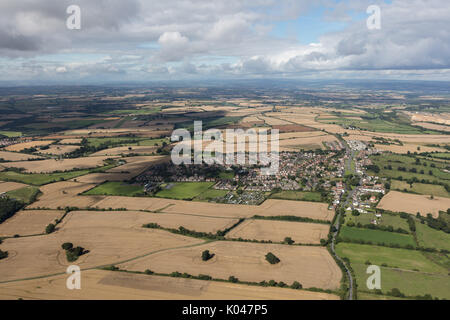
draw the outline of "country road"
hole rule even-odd
[[[340,223],[341,213],[338,213],[334,226],[336,231],[333,234],[331,245],[331,251],[337,260],[341,262],[344,267],[346,272],[349,279],[349,290],[347,300],[353,300],[354,281],[351,273],[347,265],[342,258],[337,255],[335,248],[336,238],[340,230]],[[355,156],[353,151],[351,151],[347,143],[343,141],[346,148],[346,152],[349,158],[346,164],[349,168],[354,156]],[[342,207],[342,202],[345,209],[349,201],[352,202],[353,191],[349,190],[349,186],[346,185],[346,191],[349,191],[347,196],[345,200],[340,202]]]

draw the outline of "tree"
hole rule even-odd
[[[294,281],[291,286],[292,289],[302,289],[302,286],[299,282],[295,281]]]
[[[291,245],[296,241],[292,240],[292,238],[290,237],[285,237],[284,242],[285,243],[289,245]]]
[[[8,252],[7,252],[0,250],[0,259],[3,259],[8,257]]]
[[[73,248],[73,244],[69,242],[65,242],[67,243],[63,243],[61,247],[63,248],[61,249],[67,250],[71,250]]]
[[[55,225],[51,223],[46,227],[45,232],[47,234],[49,234],[55,231]]]
[[[210,254],[209,250],[206,250],[202,252],[202,259],[203,261],[207,261],[213,257],[214,255],[215,254]]]
[[[265,255],[266,260],[271,264],[276,264],[280,262],[280,261],[281,260],[272,253],[270,252]]]
[[[228,280],[229,282],[236,283],[239,281],[238,278],[234,277],[235,276],[230,276]]]

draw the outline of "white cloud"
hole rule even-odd
[[[181,75],[225,77],[286,75],[291,76],[365,76],[369,75],[405,77],[409,74],[430,77],[449,77],[450,61],[450,8],[446,0],[393,0],[390,5],[380,0],[350,0],[346,1],[320,0],[312,2],[305,0],[218,0],[214,1],[194,0],[153,1],[137,0],[124,1],[120,0],[78,0],[82,15],[82,30],[72,31],[65,28],[66,7],[73,2],[66,0],[2,0],[0,4],[0,56],[7,65],[3,65],[0,80],[43,76],[50,77],[70,73],[72,77],[96,77],[100,79],[106,75],[128,76],[143,79],[150,76]],[[295,38],[274,36],[271,31],[277,22],[296,19],[314,5],[327,9],[323,23],[343,21],[349,24],[344,30],[323,35],[316,43],[301,45]],[[358,14],[366,15],[366,7],[374,2],[382,7],[382,30],[367,30],[365,20],[353,20],[352,15]],[[68,56],[69,63],[36,59],[49,54]],[[91,58],[89,62],[76,60],[81,56],[88,57],[93,54],[102,55],[108,59]],[[226,62],[218,63],[218,58]]]

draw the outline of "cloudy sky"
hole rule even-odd
[[[450,2],[446,0],[216,0],[0,0],[0,81],[29,81],[86,82],[203,79],[282,78],[316,79],[338,79],[345,78],[450,80]],[[81,8],[81,30],[69,30],[65,24],[70,15],[66,11],[69,6],[75,4]],[[366,9],[371,5],[377,5],[381,10],[381,29],[368,29],[366,21],[370,15]]]

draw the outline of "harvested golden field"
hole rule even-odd
[[[92,225],[101,225],[102,227],[135,229],[140,230],[143,224],[156,223],[165,228],[170,228],[177,229],[182,226],[190,230],[201,232],[215,233],[220,230],[223,230],[232,226],[238,221],[237,219],[217,218],[177,214],[155,213],[135,211],[72,211],[69,218],[76,216],[78,223],[78,227],[88,227]]]
[[[98,157],[90,157],[67,159],[51,159],[32,161],[23,161],[8,163],[2,163],[2,167],[3,166],[10,168],[12,167],[17,168],[24,168],[26,173],[48,173],[58,171],[70,171],[76,169],[84,169],[100,167],[104,165],[104,160],[111,158],[107,156],[100,156]]]
[[[22,161],[30,159],[38,159],[42,158],[42,157],[35,155],[24,154],[15,152],[0,151],[0,159],[2,159],[6,161]]]
[[[119,268],[134,271],[143,271],[147,269],[160,273],[185,272],[195,275],[202,274],[210,275],[215,278],[227,279],[232,275],[243,281],[259,282],[264,280],[268,281],[272,279],[278,282],[282,281],[288,284],[298,281],[302,284],[304,288],[315,287],[326,289],[337,289],[342,275],[341,271],[325,248],[321,247],[299,246],[290,246],[274,244],[262,244],[238,242],[218,241],[194,247],[169,250],[121,264]],[[282,261],[273,266],[265,260],[265,255],[270,251]],[[202,260],[201,255],[204,250],[209,250],[215,256],[206,262]]]
[[[166,136],[171,134],[171,132],[167,130],[157,130],[158,128],[151,129],[147,128],[135,128],[131,129],[127,128],[115,128],[113,129],[86,129],[70,130],[65,132],[65,135],[68,135],[76,137],[84,137],[89,135],[91,137],[108,137],[121,135],[126,134],[132,134],[143,137],[147,137],[151,138],[156,137]]]
[[[265,121],[266,124],[271,126],[274,125],[290,125],[293,123],[291,122],[273,117],[265,116],[258,116],[259,119]]]
[[[109,196],[108,196],[97,196],[101,200],[97,202],[91,207],[102,209],[110,209],[108,208],[117,209],[126,208],[129,210],[138,210],[157,211],[162,208],[172,205],[178,200],[173,200],[158,198],[136,197]],[[92,198],[92,196],[81,196],[87,199]]]
[[[77,196],[72,192],[69,194],[62,194],[62,191],[55,191],[59,196],[46,198],[45,194],[52,194],[41,187],[44,196],[30,206],[30,208],[44,207],[53,209],[59,207],[65,207],[66,205],[75,206],[80,208],[117,209],[125,208],[137,211],[142,210],[169,213],[186,214],[230,218],[251,217],[255,215],[266,216],[291,216],[304,217],[321,220],[331,221],[334,215],[334,210],[328,210],[328,205],[323,203],[269,199],[259,206],[226,204],[176,200],[160,198],[140,197],[106,196]],[[70,183],[79,184],[79,189],[74,189],[78,192],[92,188],[87,184],[72,182]]]
[[[0,264],[0,282],[10,280],[49,275],[60,272],[65,272],[68,265],[74,264],[67,261],[65,253],[61,246],[64,242],[71,242],[76,246],[80,246],[90,251],[79,257],[75,264],[82,268],[89,268],[113,264],[157,251],[172,248],[183,247],[202,243],[202,240],[189,237],[185,237],[160,230],[141,228],[127,228],[119,225],[115,227],[106,226],[100,221],[98,225],[86,224],[83,220],[84,216],[69,213],[55,233],[41,236],[5,239],[2,245],[2,250],[10,252],[8,258],[2,260]]]
[[[11,145],[5,148],[5,150],[10,151],[18,152],[23,150],[26,149],[35,147],[44,146],[48,145],[54,142],[53,140],[44,140],[40,141],[36,140],[36,141],[27,142]]]
[[[321,239],[327,239],[327,235],[329,231],[330,226],[325,224],[304,223],[283,221],[258,220],[247,220],[240,224],[226,235],[227,238],[239,238],[251,240],[270,240],[276,242],[283,242],[286,237],[290,237],[298,244],[319,244]]]
[[[41,150],[39,150],[39,153],[46,154],[58,155],[62,155],[68,153],[70,153],[80,148],[80,146],[70,145],[51,145],[50,144],[49,149]]]
[[[57,219],[61,218],[64,213],[63,211],[53,210],[23,210],[18,212],[12,217],[0,224],[0,236],[3,237],[9,236],[13,236],[17,234],[23,236],[36,234],[40,234],[44,233],[46,226],[51,223],[54,223],[56,218]]]
[[[406,134],[382,133],[369,132],[365,131],[360,131],[354,130],[349,136],[345,137],[344,136],[345,140],[352,140],[371,141],[373,137],[383,137],[389,139],[398,139],[404,143],[429,144],[441,144],[445,143],[450,144],[450,135],[428,135]]]
[[[64,208],[67,206],[72,207],[87,208],[102,199],[101,197],[97,196],[83,197],[85,196],[76,196],[79,194],[96,186],[95,184],[91,184],[69,181],[64,181],[48,184],[40,187],[42,194],[37,201],[28,206],[29,209],[34,208],[45,208],[56,209],[59,207]]]
[[[110,169],[105,172],[110,173],[129,173],[131,177],[136,176],[144,171],[151,166],[156,164],[165,162],[170,161],[170,156],[137,156],[135,157],[131,157],[125,158],[126,164]]]
[[[197,299],[202,300],[314,300],[339,300],[338,296],[325,293],[269,287],[261,287],[227,283],[146,275],[97,270],[88,270],[83,272],[82,281],[82,290],[67,290],[66,285],[67,275],[62,275],[41,279],[7,283],[0,284],[0,299],[9,300],[21,298],[27,300],[39,299],[54,300],[63,300],[67,299],[80,300],[94,300],[98,299],[113,300],[193,300]]]
[[[419,211],[422,216],[426,216],[430,212],[436,219],[439,215],[439,211],[442,210],[446,211],[450,206],[450,198],[434,197],[434,199],[430,199],[430,196],[420,195],[405,193],[395,191],[391,191],[385,196],[384,196],[378,205],[378,208],[389,210],[396,212],[404,212],[416,215],[415,214]]]
[[[7,192],[14,190],[20,189],[28,186],[28,185],[20,183],[12,182],[6,182],[0,181],[0,193]]]
[[[412,122],[429,122],[447,125],[450,125],[450,113],[430,114],[432,113],[421,113],[403,112],[407,115],[410,116]]]
[[[106,181],[125,181],[130,179],[136,176],[132,173],[93,173],[74,178],[69,181],[71,181],[85,183],[101,184],[102,183]]]
[[[442,148],[430,147],[420,145],[416,144],[404,144],[403,146],[395,145],[389,145],[375,144],[375,147],[380,150],[393,152],[394,153],[402,154],[406,154],[409,152],[408,151],[412,153],[417,152],[446,152],[446,150]]]
[[[59,144],[77,144],[81,143],[82,139],[80,138],[75,138],[73,139],[61,139],[63,140],[59,141]]]
[[[334,215],[334,210],[328,210],[328,204],[322,203],[302,201],[293,201],[285,200],[269,199],[259,206],[256,206],[255,214],[263,216],[292,216],[305,217],[313,219],[324,220],[331,221]]]
[[[324,149],[323,142],[331,142],[338,141],[334,136],[325,134],[323,135],[319,135],[314,137],[296,138],[280,140],[279,144],[280,146],[280,151],[297,151],[311,145],[317,146],[317,148]]]
[[[155,152],[159,148],[156,146],[121,146],[123,147],[118,147],[102,150],[92,154],[91,156],[115,155],[120,155],[125,154],[123,155],[134,154],[151,154]]]
[[[450,125],[444,125],[431,123],[427,123],[417,122],[418,123],[413,123],[413,125],[422,127],[428,129],[442,131],[450,132]]]

